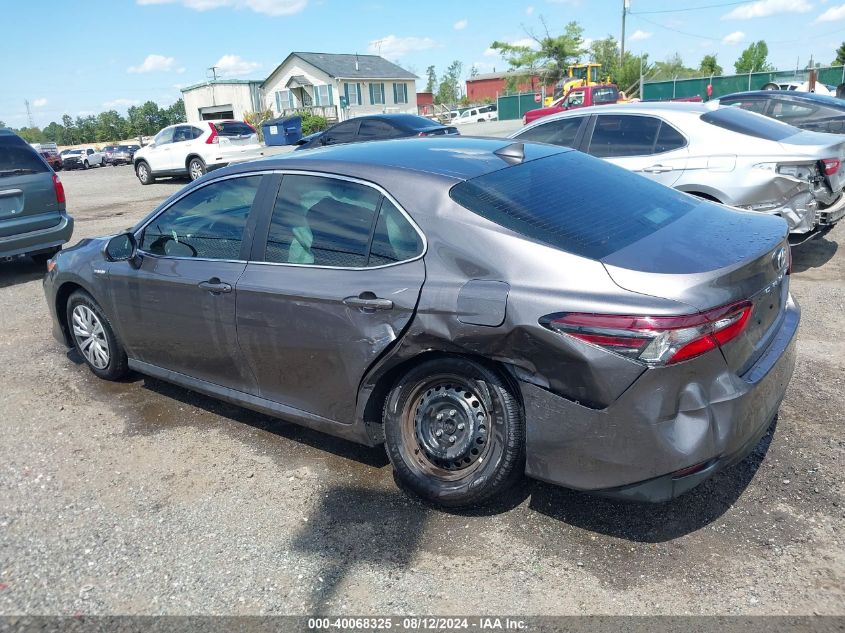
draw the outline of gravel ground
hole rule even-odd
[[[121,384],[100,381],[53,339],[41,289],[42,270],[25,258],[0,264],[0,418],[4,427],[0,451],[0,614],[277,614],[342,613],[533,614],[845,614],[843,419],[845,256],[838,248],[845,225],[795,251],[792,288],[803,308],[797,368],[775,428],[749,458],[676,501],[655,507],[618,503],[527,481],[495,507],[468,513],[441,513],[399,493],[383,451],[361,447],[136,375]],[[184,182],[140,186],[127,166],[61,174],[77,224],[74,239],[115,232],[134,223]]]

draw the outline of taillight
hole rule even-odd
[[[419,132],[417,136],[420,137],[424,137],[428,136],[428,133],[424,132]]]
[[[66,202],[65,191],[62,183],[58,175],[54,173],[52,177],[57,204],[62,204]]]
[[[211,135],[207,139],[205,143],[208,144],[215,144],[219,143],[218,133],[215,125],[209,122],[209,126],[211,130]]]
[[[563,313],[550,315],[540,321],[553,330],[621,355],[654,366],[668,365],[696,357],[725,344],[739,336],[746,326],[752,311],[751,302],[743,301],[714,309],[700,314],[676,316],[636,316],[578,313]]]
[[[824,173],[827,175],[832,175],[837,173],[840,167],[841,163],[840,159],[834,158],[826,158],[821,161],[823,165],[824,169]]]

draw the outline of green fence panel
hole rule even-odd
[[[541,107],[542,105],[534,101],[534,92],[513,95],[501,96],[497,98],[497,111],[499,120],[508,120],[521,119],[527,111]]]
[[[807,81],[807,71],[790,70],[722,76],[685,79],[658,81],[645,81],[643,87],[643,100],[668,100],[698,96],[705,100],[707,87],[712,82],[713,90],[712,97],[715,98],[736,92],[761,89],[767,83],[784,83],[790,81]],[[818,82],[835,86],[845,81],[845,67],[839,66],[818,69]]]

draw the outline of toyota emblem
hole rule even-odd
[[[773,265],[777,271],[781,271],[787,264],[787,255],[785,247],[781,247],[773,253],[772,260]]]

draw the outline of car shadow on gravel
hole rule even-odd
[[[798,246],[792,247],[792,271],[796,273],[801,273],[813,268],[820,267],[824,265],[834,257],[838,249],[838,242],[826,236],[803,243]]]
[[[531,494],[530,508],[547,516],[586,530],[636,542],[659,543],[672,540],[702,529],[720,517],[734,505],[751,482],[768,451],[778,423],[776,418],[766,434],[746,458],[722,471],[684,495],[666,503],[650,504],[610,499],[537,482]]]
[[[45,264],[41,263],[36,263],[32,258],[24,256],[18,256],[9,261],[0,261],[0,288],[3,288],[25,283],[43,278],[46,272]]]
[[[374,568],[389,577],[393,575],[390,570],[395,569],[397,574],[409,569],[419,549],[433,511],[398,492],[391,493],[348,486],[338,486],[327,491],[309,514],[308,519],[293,539],[293,549],[321,561],[321,567],[313,577],[310,595],[309,610],[318,615],[340,612],[341,603],[348,598],[353,603],[361,596],[347,595],[349,588],[343,586],[346,579],[354,574],[362,574]],[[378,589],[367,587],[367,593]]]

